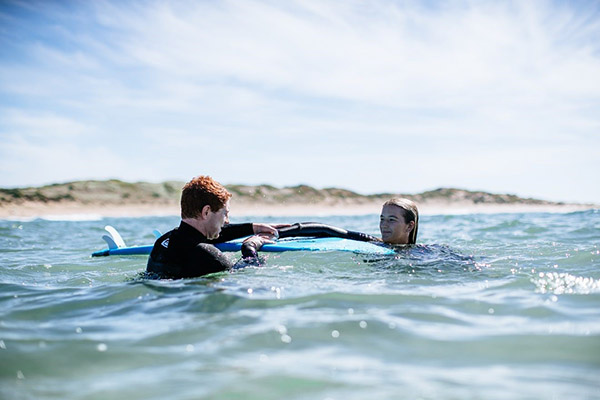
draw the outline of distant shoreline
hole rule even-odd
[[[19,205],[0,206],[0,219],[25,219],[74,216],[121,217],[169,216],[179,216],[179,210],[178,205],[162,205],[140,204],[114,205],[54,204],[47,204],[30,202]],[[231,206],[231,217],[285,217],[362,215],[379,214],[382,202],[375,202],[363,204],[339,206],[316,204],[309,205],[303,204],[276,205],[272,204],[238,204],[232,199]],[[496,204],[474,204],[466,203],[461,204],[425,203],[419,205],[420,215],[453,215],[507,213],[531,213],[535,212],[564,213],[593,209],[598,208],[590,205],[566,204],[562,205]]]
[[[337,188],[316,189],[307,185],[279,188],[268,185],[249,186],[245,185],[226,185],[227,189],[234,195],[231,201],[231,215],[238,217],[287,217],[379,214],[383,202],[393,197],[406,197],[416,202],[422,215],[449,215],[453,214],[551,212],[560,213],[596,209],[600,206],[592,204],[570,204],[520,197],[509,194],[496,194],[452,188],[441,188],[416,194],[400,194],[386,193],[363,195],[348,190]],[[159,183],[138,182],[133,183],[116,180],[101,181],[79,181],[35,187],[12,189],[0,189],[0,219],[11,219],[62,216],[90,215],[103,217],[178,216],[180,195],[184,182],[171,181]]]

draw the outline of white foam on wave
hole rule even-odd
[[[98,221],[102,220],[102,216],[98,214],[68,214],[66,215],[45,215],[37,218],[44,220],[51,221]]]
[[[12,216],[0,218],[0,220],[16,222],[31,222],[36,220],[57,221],[99,221],[103,219],[103,216],[99,214],[68,214],[64,215],[60,214],[52,215],[29,216],[25,217],[19,216]]]
[[[47,215],[40,218],[45,220],[52,221],[100,221],[103,217],[99,214],[72,214],[68,215]]]

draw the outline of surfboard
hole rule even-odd
[[[384,246],[369,242],[364,242],[332,237],[322,238],[289,238],[283,239],[273,244],[266,244],[261,247],[260,252],[312,251],[340,251],[351,252],[359,254],[377,254],[381,255],[390,254],[395,254],[393,250]],[[118,232],[113,227],[105,227],[111,236],[104,235],[103,238],[107,243],[109,248],[92,253],[92,257],[116,255],[149,255],[154,245],[132,246],[126,246]],[[225,252],[235,252],[241,250],[243,239],[239,239],[233,241],[215,244],[216,247]],[[119,235],[117,239],[113,235]],[[155,231],[155,236],[159,233]]]
[[[264,244],[259,251],[264,252],[306,251],[345,251],[364,254],[396,254],[392,249],[373,243],[333,237],[319,238],[304,238],[294,238],[284,239],[272,244]],[[222,251],[237,251],[241,249],[242,241],[224,242],[214,245]]]

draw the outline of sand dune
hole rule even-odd
[[[497,194],[459,189],[443,188],[416,194],[398,194],[390,193],[363,195],[348,190],[335,188],[317,189],[304,185],[281,188],[265,185],[254,186],[240,185],[227,185],[228,190],[234,195],[231,201],[231,215],[240,217],[257,216],[293,217],[327,215],[355,215],[378,214],[383,203],[391,197],[407,197],[416,202],[422,215],[449,214],[528,212],[568,212],[598,208],[595,204],[568,204],[520,197],[508,194]],[[73,215],[82,215],[112,217],[163,216],[179,214],[179,197],[183,182],[148,183],[144,182],[130,183],[114,180],[104,181],[80,181],[33,188],[9,189],[0,189],[0,218],[28,218]]]

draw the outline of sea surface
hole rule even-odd
[[[561,214],[539,213],[422,216],[419,231],[420,246],[391,257],[371,257],[342,252],[294,252],[266,254],[265,265],[196,279],[152,281],[139,278],[146,265],[146,256],[90,257],[91,253],[106,247],[101,237],[107,224],[118,229],[129,246],[153,243],[153,228],[164,232],[179,224],[177,217],[36,219],[0,221],[0,399],[340,399],[600,399],[600,210]],[[378,215],[367,216],[280,218],[232,218],[232,222],[284,222],[317,221],[378,235]]]

